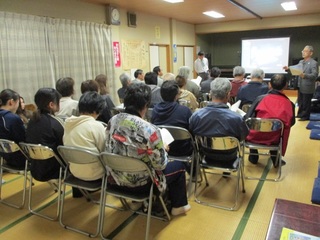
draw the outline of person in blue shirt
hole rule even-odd
[[[184,128],[188,130],[189,128],[189,119],[192,114],[191,110],[187,107],[179,104],[177,101],[180,95],[180,89],[178,85],[175,81],[165,81],[161,87],[160,93],[163,101],[155,105],[152,113],[151,122],[156,125],[166,125],[180,127]],[[172,142],[169,146],[169,155],[176,156],[183,156],[191,154],[193,150],[190,141],[179,140]]]
[[[227,104],[230,96],[230,92],[232,87],[230,81],[226,78],[216,78],[211,84],[211,90],[212,102],[207,105],[208,106],[197,111],[191,116],[189,128],[192,134],[199,136],[212,137],[218,137],[231,136],[236,138],[240,141],[244,140],[247,135],[248,135],[249,131],[245,123],[240,114],[237,113],[230,110]],[[211,159],[225,161],[230,161],[230,164],[233,163],[237,156],[236,148],[235,150],[226,154],[221,154],[221,151],[217,152],[212,151],[212,154],[206,156],[206,160],[209,164]]]
[[[253,69],[251,73],[251,81],[247,84],[243,86],[240,87],[237,96],[236,100],[241,100],[240,108],[245,104],[252,104],[252,103],[258,96],[266,94],[269,90],[268,85],[264,83],[263,84],[264,75],[265,77],[264,70],[256,68],[258,69]]]
[[[18,93],[10,89],[6,89],[0,92],[0,98],[0,138],[9,140],[13,141],[18,144],[19,142],[23,142],[25,139],[25,129],[24,124],[20,117],[16,113],[19,106],[20,97]],[[18,152],[7,154],[1,154],[4,159],[5,159],[7,164],[11,166],[23,169],[25,165],[26,158],[20,151],[16,151]]]

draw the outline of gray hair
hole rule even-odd
[[[183,77],[187,80],[189,79],[190,69],[188,66],[183,66],[179,68],[178,75],[179,75]]]
[[[309,52],[313,52],[314,51],[313,46],[309,45],[304,46],[306,47],[311,51]]]
[[[173,80],[175,80],[175,75],[172,73],[165,73],[167,74],[163,75],[163,77],[162,77],[164,81]]]
[[[254,69],[253,69],[251,73],[251,79],[255,78],[264,79],[264,77],[265,75],[263,70],[258,68]]]
[[[233,74],[234,78],[236,76],[241,76],[245,74],[245,69],[244,68],[240,66],[237,66],[233,68]]]
[[[231,90],[232,86],[230,82],[227,78],[216,78],[211,82],[210,86],[211,90],[210,92],[213,99],[217,99],[222,100],[226,98],[228,94]]]
[[[123,86],[127,86],[131,81],[131,80],[130,76],[126,73],[122,73],[119,78],[121,82],[121,83]]]

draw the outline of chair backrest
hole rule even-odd
[[[166,125],[157,125],[157,127],[162,128],[164,128],[168,130],[174,139],[175,140],[186,140],[190,139],[193,140],[193,138],[191,134],[187,129],[179,127]]]
[[[242,156],[242,146],[237,138],[231,136],[219,137],[215,137],[195,136],[196,140],[197,146],[199,150],[200,159],[204,159],[201,157],[205,157],[206,162],[211,165],[215,165],[217,163],[220,167],[225,168],[230,168],[230,161],[238,161]],[[224,162],[228,165],[222,167],[223,162]]]
[[[240,150],[240,143],[238,139],[234,137],[229,136],[223,137],[212,137],[196,136],[196,140],[197,144],[200,144],[199,148],[200,147],[208,148],[209,149],[221,151],[234,149],[237,148]]]
[[[17,144],[13,141],[5,139],[0,139],[0,152],[3,153],[13,153],[21,150],[20,149],[20,148],[18,144]]]
[[[178,102],[179,104],[185,106],[189,108],[191,107],[190,101],[188,100],[183,99],[179,99]]]
[[[145,115],[145,120],[149,122],[151,122],[152,112],[153,112],[153,108],[148,108],[148,109]]]
[[[133,173],[138,172],[136,173],[148,171],[146,172],[148,172],[151,179],[153,180],[152,174],[149,168],[146,163],[145,163],[141,160],[130,157],[120,155],[112,153],[107,152],[103,152],[100,154],[101,158],[101,162],[107,172],[109,167],[112,171],[129,173]],[[117,180],[121,181],[121,178]]]
[[[204,101],[210,101],[211,100],[211,96],[210,93],[202,93],[203,102]]]
[[[207,106],[210,102],[211,101],[201,101],[200,104],[200,108],[203,108]]]
[[[62,146],[62,145],[57,148],[59,153],[62,158],[67,164],[71,163],[80,164],[88,164],[93,163],[100,162],[100,157],[99,153],[88,150],[84,148],[68,146]]]
[[[246,114],[251,106],[251,104],[244,104],[241,109],[242,109],[242,111],[246,112]]]
[[[261,132],[274,132],[279,131],[281,134],[282,137],[284,126],[282,121],[278,119],[274,119],[258,118],[247,118],[245,122],[249,129]]]
[[[53,156],[59,163],[61,167],[65,166],[64,162],[63,162],[57,154],[50,148],[46,146],[39,144],[33,144],[21,142],[19,144],[23,152],[28,158],[30,160],[47,160],[52,158]]]

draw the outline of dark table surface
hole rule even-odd
[[[306,204],[292,201],[281,199],[276,199],[275,202],[274,207],[269,225],[266,239],[271,240],[276,240],[280,239],[282,228],[285,227],[293,230],[320,237],[320,207],[315,205]]]

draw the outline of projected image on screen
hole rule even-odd
[[[284,37],[282,38],[274,38],[252,39],[243,39],[242,43],[241,66],[245,68],[246,73],[250,73],[254,68],[261,68],[266,73],[284,73],[283,66],[288,66],[290,37]]]

